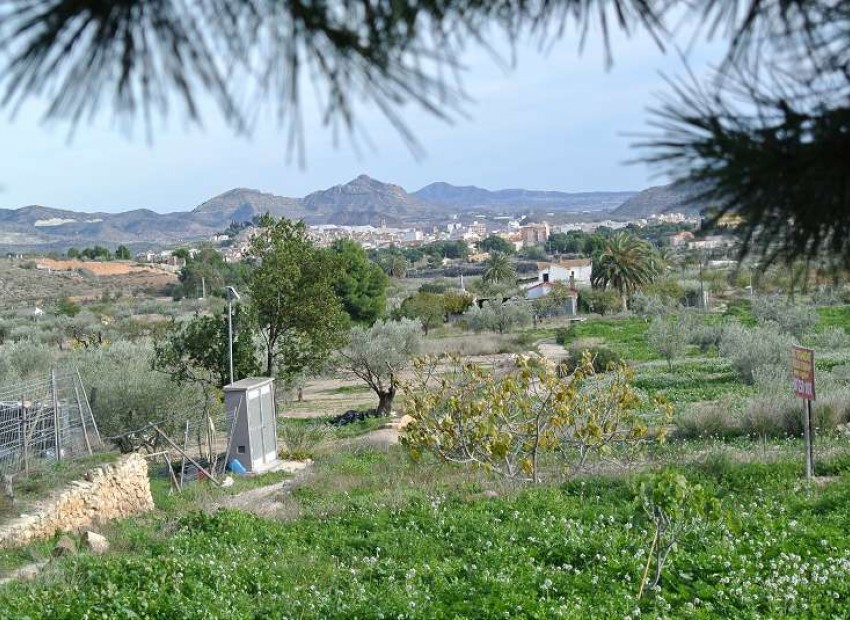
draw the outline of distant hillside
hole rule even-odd
[[[700,185],[675,183],[646,189],[626,201],[611,213],[611,218],[623,220],[641,218],[672,212],[679,212],[689,215],[697,215],[709,205],[695,200],[698,194],[702,191]]]
[[[443,222],[452,214],[467,211],[512,214],[522,210],[538,213],[596,211],[614,208],[633,196],[635,192],[604,192],[572,193],[513,189],[492,191],[471,186],[461,187],[437,182],[411,194],[399,185],[378,181],[363,174],[347,183],[311,193],[303,198],[283,197],[246,188],[236,188],[209,199],[188,212],[158,213],[145,209],[116,213],[87,213],[40,206],[29,206],[12,210],[0,208],[0,251],[64,250],[71,246],[79,247],[96,244],[142,246],[162,246],[204,238],[223,230],[233,221],[248,221],[267,212],[273,215],[305,220],[309,224],[410,226]]]
[[[418,221],[433,214],[434,207],[409,194],[399,185],[383,183],[365,175],[360,175],[348,183],[312,193],[302,199],[301,203],[308,213],[313,215],[312,219],[327,223],[346,225],[379,225],[384,222],[390,225],[398,225],[405,222]]]
[[[250,221],[254,216],[261,215],[267,212],[276,217],[287,217],[291,219],[298,219],[306,215],[298,199],[294,198],[282,197],[245,188],[237,188],[223,193],[204,202],[193,210],[192,214],[202,214],[211,217],[205,221],[212,223],[218,217],[222,221]]]
[[[517,189],[508,189],[492,191],[473,186],[457,186],[437,181],[411,194],[426,202],[459,210],[478,208],[484,210],[496,208],[524,208],[534,210],[597,211],[615,209],[625,201],[634,196],[637,192],[593,192],[573,193]]]

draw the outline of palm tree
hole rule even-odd
[[[407,261],[402,255],[394,255],[389,266],[389,271],[390,275],[396,278],[403,278],[405,277],[409,266]]]
[[[496,283],[513,283],[515,276],[515,268],[504,253],[497,252],[493,252],[489,258],[485,261],[482,279],[485,283],[491,284]]]
[[[658,260],[654,256],[654,250],[650,244],[626,233],[620,232],[606,239],[601,252],[594,261],[591,276],[591,283],[594,288],[606,289],[610,286],[620,294],[624,312],[627,308],[627,296],[652,281],[658,275]]]

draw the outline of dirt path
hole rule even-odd
[[[211,512],[222,508],[237,509],[252,513],[263,518],[274,518],[280,516],[283,508],[281,497],[306,480],[312,475],[312,461],[285,461],[277,471],[289,471],[294,474],[292,478],[269,485],[251,489],[223,498],[211,506]]]

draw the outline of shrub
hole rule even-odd
[[[836,326],[832,326],[825,329],[813,338],[813,343],[816,347],[828,350],[837,350],[850,347],[850,337],[844,329]]]
[[[824,288],[819,288],[812,293],[811,302],[817,306],[831,306],[840,305],[847,302],[842,299],[842,292],[832,287],[826,287]]]
[[[619,295],[614,290],[591,290],[587,291],[580,291],[578,300],[579,309],[584,312],[604,315],[618,312],[622,305]]]
[[[447,461],[478,466],[507,478],[538,482],[542,479],[541,462],[545,454],[559,459],[558,473],[573,473],[583,468],[590,454],[603,452],[608,455],[617,446],[637,447],[662,433],[670,411],[657,405],[652,411],[630,385],[631,371],[622,363],[604,377],[598,377],[586,357],[568,381],[563,380],[545,358],[520,356],[504,373],[494,373],[492,369],[454,359],[447,370],[438,374],[433,372],[442,359],[418,360],[414,380],[408,390],[406,411],[413,419],[404,432],[403,441],[415,458],[426,450]]]
[[[573,372],[581,365],[583,357],[586,354],[590,356],[594,372],[599,373],[604,372],[621,363],[621,358],[618,353],[604,346],[596,346],[588,347],[577,344],[568,349],[568,357],[560,363],[561,372],[568,374]]]
[[[759,366],[772,365],[789,368],[790,349],[793,343],[790,337],[780,332],[774,327],[767,325],[750,329],[744,327],[740,325],[730,325],[724,331],[721,341],[720,352],[722,356],[728,358],[735,369],[744,381],[748,383],[754,383],[754,373]]]
[[[471,306],[464,315],[470,327],[475,331],[490,330],[502,334],[515,328],[529,325],[533,319],[530,305],[524,302],[509,302],[505,303],[489,302],[481,308],[475,305]]]
[[[689,439],[721,438],[723,439],[740,436],[743,432],[740,413],[726,400],[714,402],[702,403],[694,406],[688,412],[681,415],[677,418],[675,435],[680,438]]]
[[[650,283],[643,287],[643,296],[658,298],[666,307],[675,307],[682,301],[685,296],[685,289],[676,279],[670,278],[662,278]]]
[[[651,295],[640,292],[636,292],[631,298],[630,306],[633,312],[642,318],[649,319],[667,314],[675,307],[675,304],[669,303],[663,298],[657,295]]]
[[[663,357],[667,360],[669,369],[672,370],[674,360],[684,355],[691,337],[692,324],[691,315],[681,311],[677,317],[669,316],[656,316],[653,320],[647,333],[648,343]]]
[[[689,344],[697,346],[702,353],[706,353],[714,347],[719,349],[722,339],[725,327],[724,325],[693,324],[690,331],[689,338]]]
[[[89,395],[90,404],[102,435],[108,437],[138,429],[150,422],[160,423],[165,431],[172,430],[181,422],[191,418],[197,418],[211,403],[204,395],[200,387],[194,384],[179,384],[163,373],[152,370],[151,363],[153,348],[150,342],[144,341],[137,343],[119,342],[106,347],[79,350],[67,361],[77,366]]]
[[[572,338],[572,330],[571,325],[567,327],[560,327],[555,330],[555,340],[557,344],[564,346],[570,342]]]
[[[6,346],[3,351],[3,355],[8,357],[10,369],[9,375],[13,373],[19,379],[27,379],[37,376],[46,376],[54,362],[53,351],[45,344],[27,341],[19,341]]]
[[[752,310],[757,320],[763,323],[771,323],[776,325],[779,331],[793,336],[801,342],[805,334],[814,327],[819,317],[814,307],[797,304],[784,303],[776,296],[760,296],[752,299]]]
[[[302,460],[316,457],[321,452],[328,447],[332,437],[332,431],[328,425],[312,420],[280,420],[278,426],[278,437],[281,445],[280,454],[281,458],[292,460]]]
[[[482,356],[506,353],[520,353],[528,351],[530,348],[524,335],[471,334],[446,338],[428,339],[423,342],[423,352],[428,355],[441,355]]]

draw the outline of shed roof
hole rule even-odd
[[[224,392],[233,391],[242,391],[253,388],[260,387],[273,382],[275,380],[270,377],[251,377],[240,380],[228,385],[224,386]]]

